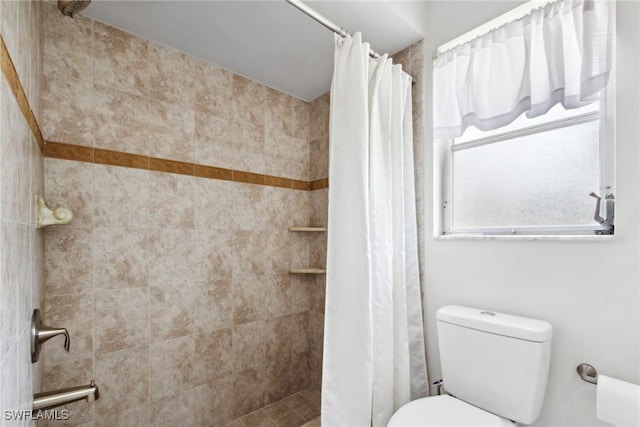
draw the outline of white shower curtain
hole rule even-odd
[[[395,410],[409,401],[428,394],[418,262],[414,183],[411,95],[411,78],[388,58],[369,59],[369,46],[357,34],[344,40],[337,37],[331,99],[328,246],[321,422],[323,426],[385,426]]]

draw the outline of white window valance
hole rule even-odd
[[[484,35],[439,54],[434,63],[434,138],[438,140],[451,139],[461,136],[470,124],[484,131],[505,127],[524,112],[531,118],[544,114],[559,102],[567,109],[577,108],[597,100],[599,91],[606,86],[612,65],[614,28],[614,0],[558,0],[532,12],[523,18],[503,25]]]

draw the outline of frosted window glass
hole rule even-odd
[[[583,114],[599,111],[600,105],[598,101],[577,109],[567,110],[560,104],[554,105],[546,114],[530,119],[524,113],[511,123],[507,125],[491,131],[482,131],[470,125],[461,137],[455,139],[455,144],[466,142],[477,139],[497,135],[527,127],[543,124],[558,120],[577,116]]]
[[[599,190],[599,149],[598,120],[585,123],[453,152],[453,202],[452,229],[459,229],[488,227],[493,228],[540,226],[596,225],[592,218],[595,201],[588,193]]]

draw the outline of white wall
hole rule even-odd
[[[601,373],[640,384],[640,222],[639,218],[640,198],[639,101],[639,30],[640,2],[620,1],[617,6],[617,137],[616,176],[617,219],[615,240],[610,242],[526,241],[433,241],[431,205],[426,208],[425,281],[425,317],[430,377],[432,381],[440,378],[435,316],[437,309],[448,304],[468,305],[543,319],[553,323],[554,333],[550,375],[542,413],[535,426],[586,426],[605,425],[595,419],[595,387],[579,379],[574,368],[581,362],[591,363]],[[425,33],[425,56],[429,58],[436,47],[520,4],[520,2],[450,1],[428,2]],[[426,129],[431,129],[431,60],[426,65]],[[426,149],[426,200],[432,200],[432,150]]]

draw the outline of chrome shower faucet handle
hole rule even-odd
[[[43,324],[40,309],[35,309],[32,315],[31,330],[31,357],[32,363],[36,363],[38,361],[42,345],[50,339],[58,335],[64,335],[65,339],[64,344],[64,349],[69,353],[70,345],[70,337],[67,329],[63,328],[51,327]]]

